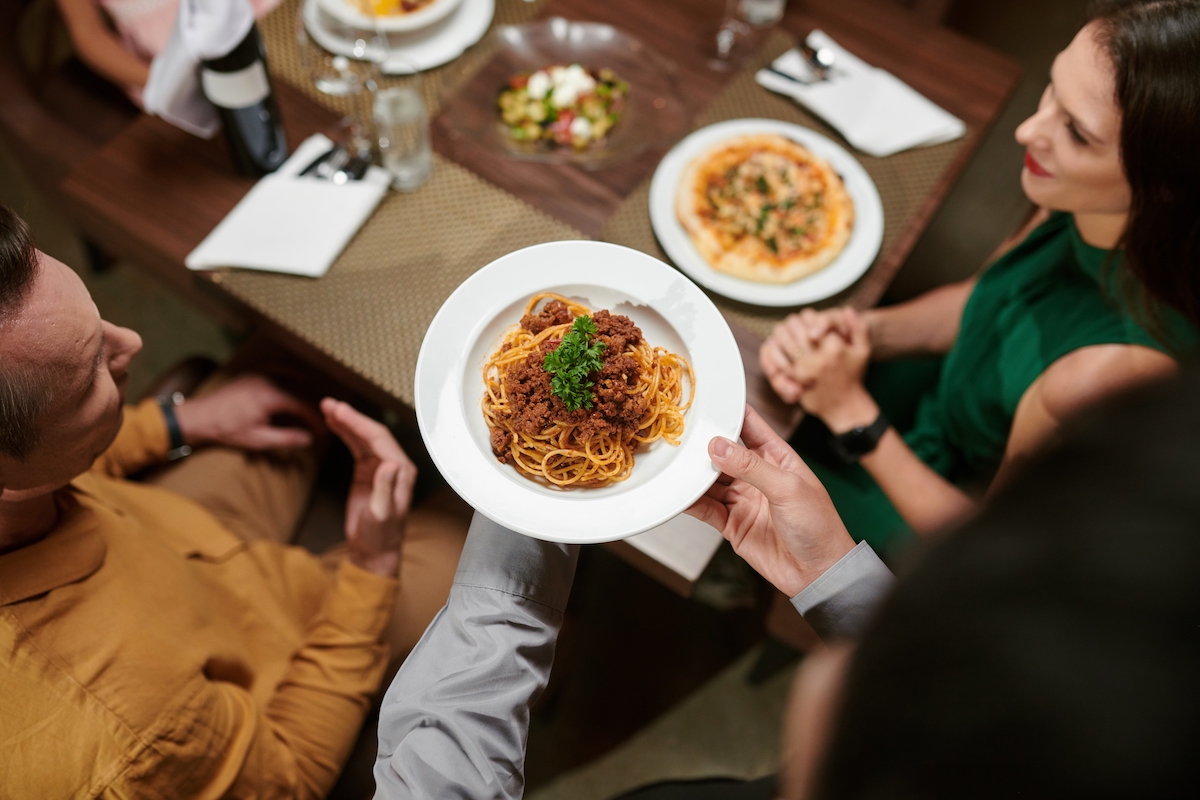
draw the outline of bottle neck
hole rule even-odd
[[[203,68],[210,71],[227,73],[240,71],[245,69],[255,62],[265,60],[265,51],[256,25],[252,24],[243,39],[225,55],[217,58],[202,61]]]

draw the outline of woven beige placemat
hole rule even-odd
[[[324,277],[318,280],[242,270],[223,270],[213,278],[242,302],[405,403],[412,405],[415,364],[424,335],[431,319],[451,292],[476,270],[506,253],[541,242],[586,238],[583,234],[535,209],[456,164],[435,154],[431,180],[413,194],[390,193]],[[260,23],[273,77],[286,81],[339,114],[350,112],[349,100],[320,94],[312,84],[300,61],[295,22],[301,0],[286,0]],[[484,40],[450,65],[422,73],[425,95],[433,113],[440,98],[485,62],[491,52]],[[545,2],[528,3],[523,0],[497,0],[494,25],[516,23],[531,19]],[[385,85],[397,83],[402,79],[384,79]]]
[[[965,139],[931,147],[914,149],[884,158],[875,158],[856,151],[828,126],[813,117],[789,99],[759,87],[753,80],[756,71],[795,44],[791,36],[775,30],[750,67],[737,76],[697,120],[695,129],[725,120],[752,117],[772,118],[800,124],[826,135],[852,152],[875,182],[882,200],[885,222],[881,254],[888,252],[954,160]],[[649,216],[650,176],[624,201],[600,232],[601,239],[635,248],[670,263],[653,234]],[[714,301],[725,314],[761,336],[766,336],[777,322],[793,310],[761,307],[740,303],[709,292]],[[855,290],[851,288],[819,305],[844,302]]]
[[[229,269],[213,276],[232,295],[402,401],[412,406],[415,363],[426,329],[440,306],[453,290],[480,267],[509,252],[541,242],[584,238],[578,231],[530,207],[451,162],[437,159],[431,180],[413,195],[390,193],[326,275],[317,280],[284,275]]]

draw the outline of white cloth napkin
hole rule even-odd
[[[871,66],[840,46],[819,29],[808,36],[807,44],[815,49],[828,46],[835,52],[835,62],[828,79],[808,84],[794,82],[765,69],[756,73],[756,81],[765,88],[791,97],[821,117],[844,136],[854,147],[872,156],[883,157],[914,147],[937,144],[957,139],[965,134],[965,123],[933,103],[887,71]],[[771,67],[802,82],[814,79],[813,70],[798,49],[791,49],[774,61]]]
[[[196,136],[210,139],[220,126],[217,111],[203,94],[198,73],[200,61],[227,55],[246,35],[256,20],[249,0],[181,0],[172,35],[165,49],[152,61],[149,77],[143,92],[143,105],[145,110]]]
[[[298,173],[332,146],[332,142],[320,133],[305,141],[276,172],[261,179],[185,260],[188,269],[201,270],[223,267],[238,267],[314,277],[323,276],[354,235],[373,212],[386,193],[391,180],[391,174],[379,167],[370,167],[362,180],[339,184],[309,176],[298,177]]]
[[[707,524],[685,514],[681,514],[675,518],[653,529],[626,539],[630,545],[677,573],[691,583],[697,580],[724,540],[722,534]]]

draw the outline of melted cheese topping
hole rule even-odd
[[[704,191],[707,207],[699,211],[709,220],[726,248],[747,236],[757,238],[780,259],[809,252],[827,238],[829,217],[823,211],[825,185],[821,176],[813,170],[778,153],[760,150],[739,163],[709,175]]]

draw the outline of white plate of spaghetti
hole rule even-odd
[[[428,328],[417,363],[415,393],[418,424],[433,460],[450,485],[478,511],[506,527],[544,540],[591,544],[619,539],[649,530],[679,515],[707,490],[718,475],[706,452],[713,436],[738,437],[745,407],[745,377],[737,345],[723,317],[704,293],[679,272],[642,252],[602,242],[570,241],[538,245],[506,255],[475,273],[448,298]]]

